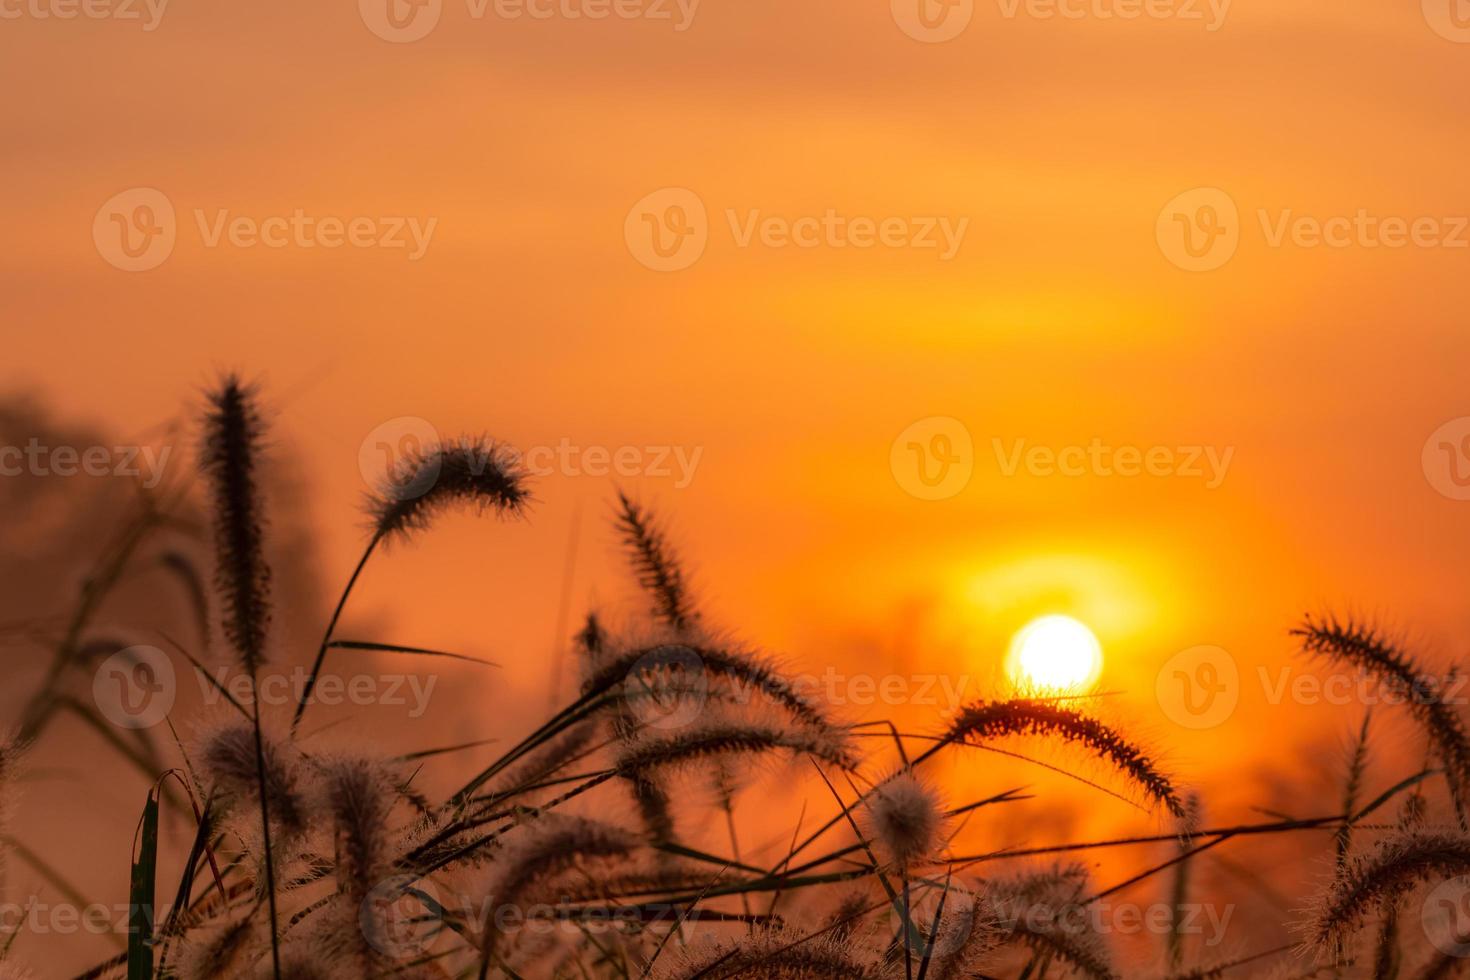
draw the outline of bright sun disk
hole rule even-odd
[[[1018,632],[1012,642],[1007,667],[1012,682],[1022,689],[1071,692],[1085,689],[1096,681],[1101,672],[1103,658],[1099,641],[1086,625],[1067,615],[1047,615],[1033,621]]]

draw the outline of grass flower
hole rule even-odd
[[[1470,839],[1460,834],[1415,829],[1395,832],[1383,839],[1370,854],[1352,859],[1334,878],[1311,912],[1304,928],[1306,942],[1320,953],[1335,961],[1370,914],[1399,899],[1418,884],[1441,881],[1470,873]]]
[[[769,980],[893,980],[902,974],[850,939],[838,939],[828,936],[812,938],[786,929],[763,929],[735,942],[711,942],[687,948],[670,957],[669,963],[653,974],[659,980],[726,980],[737,977],[760,977]]]
[[[253,392],[231,375],[209,396],[210,408],[205,417],[200,466],[209,483],[213,506],[216,561],[216,585],[224,606],[224,631],[244,667],[252,676],[264,660],[270,617],[270,571],[264,556],[263,534],[264,514],[257,473],[264,432]]]
[[[620,827],[583,818],[552,815],[535,821],[497,856],[491,867],[487,884],[482,946],[482,978],[499,956],[505,936],[498,913],[508,909],[520,909],[536,889],[568,871],[597,862],[624,860],[636,853],[643,844],[636,836]]]
[[[1292,633],[1301,639],[1304,651],[1338,665],[1363,671],[1377,679],[1385,689],[1403,701],[1409,711],[1422,727],[1443,764],[1447,783],[1462,828],[1470,827],[1470,740],[1460,716],[1445,696],[1448,686],[1423,669],[1409,654],[1370,627],[1359,623],[1331,618],[1324,620],[1310,620]]]
[[[202,736],[196,755],[204,784],[200,793],[207,798],[212,797],[225,813],[243,805],[258,807],[260,803],[260,786],[264,784],[272,825],[286,838],[300,838],[306,834],[313,809],[307,795],[299,754],[291,747],[267,739],[263,744],[264,778],[258,777],[254,731],[250,722],[232,721],[217,726]]]
[[[1183,818],[1187,814],[1184,803],[1170,778],[1164,774],[1145,752],[1114,729],[1078,711],[1047,701],[1024,699],[980,702],[962,710],[945,735],[944,744],[1019,736],[1055,737],[1065,742],[1079,745],[1109,763],[1150,801],[1165,808],[1176,817]]]
[[[876,844],[881,854],[899,868],[906,868],[933,858],[944,845],[944,831],[947,823],[944,806],[938,793],[919,779],[910,771],[904,770],[879,784],[866,800],[867,834]]]
[[[728,755],[754,755],[776,752],[813,756],[820,761],[848,770],[857,768],[858,759],[844,740],[831,734],[767,724],[719,720],[694,726],[673,734],[641,738],[624,747],[617,755],[616,766],[618,773],[629,776],[640,776]]]
[[[618,527],[640,583],[653,599],[655,616],[676,630],[683,630],[693,625],[698,617],[684,574],[665,532],[645,509],[620,492],[619,499]]]
[[[367,510],[373,525],[374,538],[407,537],[430,526],[437,515],[453,506],[466,506],[500,516],[518,516],[530,499],[524,474],[511,450],[486,438],[466,438],[454,443],[439,444],[423,451],[411,452],[400,459],[367,502]]]

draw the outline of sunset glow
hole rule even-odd
[[[1007,665],[1009,678],[1021,689],[1060,692],[1081,691],[1094,683],[1101,672],[1103,661],[1101,646],[1095,635],[1086,625],[1071,617],[1063,615],[1048,615],[1032,622],[1015,635]]]

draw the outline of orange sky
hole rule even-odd
[[[407,415],[447,433],[484,430],[520,446],[678,447],[702,455],[687,487],[669,476],[627,480],[674,522],[716,621],[787,652],[806,671],[834,663],[992,678],[1010,633],[1041,611],[1073,612],[1098,629],[1119,708],[1207,782],[1252,764],[1262,724],[1344,730],[1356,714],[1272,710],[1249,684],[1236,717],[1204,734],[1173,727],[1153,699],[1154,674],[1176,652],[1202,643],[1225,647],[1249,676],[1289,654],[1285,631],[1303,611],[1350,606],[1410,627],[1437,654],[1463,653],[1470,505],[1437,493],[1420,461],[1425,440],[1445,421],[1470,414],[1462,296],[1470,248],[1271,245],[1282,215],[1435,218],[1447,235],[1467,212],[1463,111],[1470,47],[1437,34],[1419,3],[1233,2],[1217,31],[1183,18],[1104,19],[1090,0],[1081,19],[1044,18],[989,0],[953,41],[926,44],[903,33],[885,0],[702,0],[687,31],[653,19],[477,19],[454,0],[422,41],[393,44],[371,33],[353,2],[169,6],[152,32],[135,21],[39,18],[31,0],[0,26],[8,254],[0,273],[8,343],[0,383],[40,394],[65,417],[132,433],[184,411],[217,369],[236,366],[265,380],[281,446],[302,460],[329,582],[344,578],[359,548],[360,445],[379,425]],[[581,510],[573,604],[626,601],[605,527],[613,481],[561,474],[543,478],[528,528],[461,523],[375,565],[355,608],[380,615],[398,640],[466,648],[507,663],[505,684],[544,696],[569,530]],[[830,209],[847,217],[969,220],[957,256],[916,248],[742,247],[727,215],[822,216]],[[1189,477],[1005,475],[994,446],[1087,446],[1210,447],[1234,453],[1218,488]],[[403,249],[209,246],[200,219],[286,215],[436,221],[421,259]],[[963,492],[939,502],[914,499],[890,470],[890,445],[910,424],[937,415],[960,420],[974,439],[973,475]],[[692,190],[709,212],[707,249],[690,269],[657,273],[640,264],[624,235],[634,202],[668,186]],[[109,264],[93,237],[94,218],[112,195],[139,187],[161,190],[177,212],[176,247],[156,269],[128,273]],[[1165,202],[1198,187],[1221,188],[1238,208],[1238,252],[1212,272],[1177,268],[1155,236]],[[493,718],[469,716],[455,731],[483,738]]]

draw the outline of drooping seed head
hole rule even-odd
[[[1079,745],[1110,764],[1150,801],[1166,808],[1175,817],[1183,818],[1186,813],[1184,803],[1172,780],[1162,772],[1145,751],[1111,727],[1076,710],[1045,700],[1014,699],[997,702],[980,702],[962,710],[944,737],[947,742],[956,743],[1017,736],[1051,736]]]
[[[524,473],[511,449],[484,438],[463,438],[457,442],[440,444],[405,455],[392,469],[375,494],[370,495],[367,506],[376,538],[405,537],[430,526],[436,515],[453,506],[467,506],[503,517],[519,516],[529,500]]]

